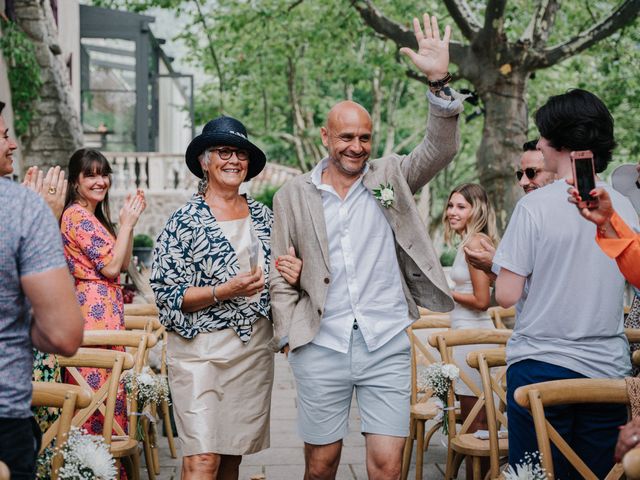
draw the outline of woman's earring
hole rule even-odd
[[[204,196],[206,192],[208,184],[208,177],[206,172],[203,172],[203,176],[198,183],[198,193]]]

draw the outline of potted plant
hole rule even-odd
[[[153,248],[154,243],[152,238],[148,235],[144,234],[138,234],[134,236],[133,243],[133,254],[137,257],[139,262],[143,264],[145,267],[149,267],[151,262],[151,255]]]

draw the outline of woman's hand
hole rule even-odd
[[[221,301],[236,297],[250,297],[261,292],[264,288],[265,284],[264,275],[261,266],[258,266],[253,273],[241,273],[237,275],[230,280],[216,287],[216,297]]]
[[[297,258],[294,247],[290,246],[288,255],[282,255],[278,257],[275,262],[275,267],[285,280],[292,286],[298,286],[302,268],[302,259]]]
[[[135,195],[128,194],[120,211],[119,220],[120,228],[128,228],[133,229],[142,213],[146,207],[146,203],[144,193],[142,190],[138,189]]]
[[[640,417],[636,417],[621,428],[615,450],[614,458],[616,462],[620,462],[625,454],[640,442]]]
[[[36,165],[29,168],[23,181],[23,185],[39,194],[44,199],[51,209],[56,219],[60,219],[64,208],[68,183],[65,177],[64,169],[63,171],[60,166],[53,167],[49,169],[46,175]]]
[[[576,188],[572,186],[567,190],[570,195],[568,201],[576,205],[581,215],[586,219],[601,227],[608,224],[614,212],[610,196],[606,190],[600,187],[593,189],[590,193],[590,195],[598,199],[598,207],[594,209],[580,208],[577,203],[581,201],[581,198]]]

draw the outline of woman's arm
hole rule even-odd
[[[481,270],[477,269],[467,262],[467,265],[469,270],[473,289],[473,293],[468,293],[452,292],[453,300],[465,307],[481,311],[487,310],[490,305],[490,287],[491,281],[487,275]],[[469,248],[476,250],[482,248],[480,240],[482,237],[486,241],[490,241],[487,237],[477,233],[468,243]]]
[[[127,267],[131,256],[133,233],[134,227],[145,208],[146,204],[142,190],[139,190],[135,195],[127,197],[123,206],[120,212],[120,226],[112,252],[112,259],[99,271],[106,277],[110,279],[115,279],[119,276],[121,271]]]

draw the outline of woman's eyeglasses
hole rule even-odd
[[[517,170],[515,173],[518,181],[520,181],[525,174],[529,180],[533,180],[536,177],[537,173],[541,171],[543,169],[530,168],[526,168],[523,170]]]
[[[229,160],[232,156],[235,153],[238,160],[244,161],[249,159],[249,155],[248,151],[244,150],[236,150],[228,148],[219,148],[215,149],[209,150],[217,153],[219,157],[223,160]]]

